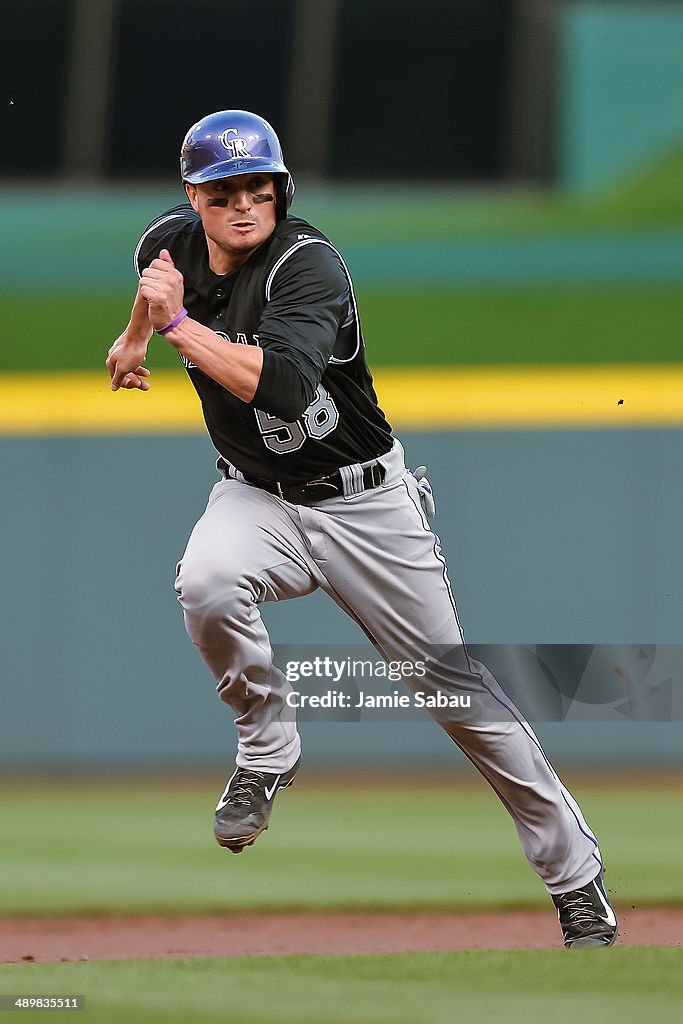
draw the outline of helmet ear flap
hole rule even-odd
[[[276,188],[276,212],[278,220],[284,219],[293,200],[295,191],[295,185],[291,174],[288,172],[279,176]]]

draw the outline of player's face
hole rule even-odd
[[[229,268],[241,265],[257,247],[267,240],[275,229],[276,221],[275,185],[272,177],[265,174],[244,174],[217,180],[193,186],[186,183],[186,190],[192,206],[200,215],[209,245],[211,268],[225,273],[224,268],[213,264],[227,264]]]

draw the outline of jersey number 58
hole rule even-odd
[[[325,388],[320,383],[316,390],[316,395],[299,420],[289,423],[261,410],[255,410],[258,427],[266,447],[270,450],[279,454],[285,454],[299,449],[308,437],[318,440],[323,438],[335,429],[339,418],[339,412],[333,400]]]

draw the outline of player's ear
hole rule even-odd
[[[195,212],[198,212],[197,191],[196,187],[190,183],[186,182],[184,185],[187,196]]]

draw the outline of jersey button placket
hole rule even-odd
[[[225,298],[225,289],[221,287],[217,287],[214,293],[214,299],[221,300]],[[219,322],[222,318],[224,311],[222,309],[215,312],[213,316],[214,321]]]

